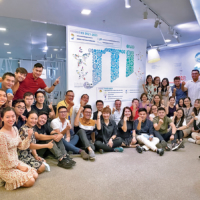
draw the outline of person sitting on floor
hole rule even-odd
[[[53,141],[52,141],[47,144],[36,144],[35,130],[34,127],[36,125],[38,118],[36,111],[31,111],[27,114],[26,119],[26,124],[23,125],[19,130],[19,134],[22,140],[22,141],[26,139],[29,134],[32,134],[31,139],[30,147],[28,149],[24,150],[18,150],[18,154],[19,160],[20,160],[26,164],[36,169],[38,174],[42,173],[45,169],[45,164],[42,162],[45,162],[43,158],[39,157],[35,149],[48,148],[50,149],[53,148]]]
[[[60,106],[58,109],[58,117],[55,119],[51,121],[51,128],[56,132],[59,134],[64,135],[64,138],[62,138],[62,141],[65,147],[66,151],[72,151],[72,152],[77,154],[81,154],[82,158],[86,160],[87,159],[89,158],[88,154],[83,150],[75,146],[78,142],[79,140],[79,136],[75,134],[75,136],[73,131],[69,131],[71,130],[71,126],[70,121],[66,119],[67,113],[67,108],[64,106]]]
[[[34,96],[31,92],[27,92],[25,93],[24,93],[23,97],[25,104],[26,108],[24,112],[22,118],[24,115],[24,119],[26,119],[26,117],[27,113],[31,111],[32,109],[31,105],[32,107],[34,100]]]
[[[0,129],[2,127],[2,123],[1,114],[4,108],[6,107],[7,103],[7,96],[5,91],[1,89],[0,90]]]
[[[34,185],[36,179],[37,179],[38,175],[35,169],[22,162],[18,159],[17,150],[18,149],[24,150],[28,148],[29,148],[31,140],[32,134],[33,133],[28,133],[26,139],[22,141],[19,135],[19,133],[17,129],[14,125],[16,118],[15,112],[13,108],[9,107],[8,107],[3,110],[2,114],[2,118],[4,122],[4,126],[3,127],[0,131],[0,182],[2,178],[2,180],[6,182],[5,187],[8,190],[12,190],[16,189],[20,187],[30,187]]]
[[[39,113],[37,123],[34,128],[35,128],[36,132],[35,131],[35,136],[37,139],[37,144],[46,144],[53,140],[53,148],[51,149],[46,148],[40,149],[37,150],[38,155],[41,157],[47,156],[48,154],[49,149],[53,155],[58,159],[58,166],[67,169],[72,167],[69,160],[69,157],[65,149],[65,147],[62,140],[63,136],[62,134],[59,134],[49,126],[47,125],[48,113],[47,113],[43,111]]]
[[[121,119],[118,124],[118,137],[122,138],[123,142],[122,141],[122,146],[127,147],[136,147],[136,141],[137,143],[136,136],[134,129],[134,123],[131,109],[129,108],[131,107],[125,107],[123,110],[122,114]]]
[[[100,153],[107,152],[123,152],[123,148],[119,146],[123,145],[122,144],[122,139],[119,137],[117,137],[117,126],[114,120],[111,120],[109,119],[111,114],[111,109],[107,107],[105,107],[104,109],[103,107],[102,114],[99,110],[97,117],[97,126],[98,134],[96,137],[95,146],[97,150],[99,150]],[[103,120],[101,120],[101,115],[103,116]]]
[[[155,130],[154,131],[154,136],[158,138],[159,138],[160,141],[164,150],[169,151],[171,150],[167,143],[169,140],[170,139],[172,143],[172,150],[177,150],[181,143],[177,144],[176,141],[176,128],[174,124],[171,119],[166,116],[166,112],[164,108],[163,107],[159,107],[161,108],[158,108],[158,116],[153,119],[153,125]],[[171,128],[171,130],[169,132],[168,129],[169,125]]]
[[[89,152],[89,159],[94,160],[95,158],[95,154],[94,152],[95,148],[94,144],[95,140],[95,131],[96,129],[95,124],[96,124],[95,120],[92,120],[91,117],[92,113],[92,109],[90,105],[85,105],[84,107],[80,107],[75,119],[74,124],[74,129],[75,133],[79,136],[81,144],[81,146]],[[83,117],[81,119],[80,117],[81,113],[83,113]]]
[[[93,120],[97,120],[97,116],[99,111],[102,112],[104,104],[105,103],[101,100],[97,100],[96,103],[96,105],[97,111],[93,112]],[[100,119],[101,117],[101,120],[103,120],[103,116],[101,115]]]
[[[142,153],[142,151],[147,151],[150,149],[155,152],[161,156],[164,154],[164,150],[162,149],[163,148],[159,149],[155,146],[159,143],[159,139],[156,137],[154,137],[154,133],[153,124],[148,118],[147,120],[147,110],[144,108],[140,108],[139,111],[139,117],[135,122],[135,128],[137,136],[137,140],[139,143],[140,144],[144,144],[141,148],[139,145],[135,147],[138,153]]]

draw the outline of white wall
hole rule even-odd
[[[165,78],[165,77],[169,79],[170,82],[173,82],[173,78],[176,76],[182,76],[182,79],[187,81],[191,79],[191,70],[195,68],[197,65],[200,71],[200,54],[198,55],[196,54],[200,53],[200,45],[193,45],[195,46],[184,47],[170,50],[166,50],[162,51],[159,52],[161,60],[155,63],[149,64],[148,62],[146,65],[146,75],[150,74],[154,77],[159,75],[161,79]]]

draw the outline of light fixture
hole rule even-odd
[[[158,51],[155,49],[151,49],[149,50],[148,51],[148,63],[153,63],[159,61],[160,61],[160,57]]]
[[[4,45],[9,45],[9,43],[4,43]]]
[[[52,36],[52,34],[50,33],[45,34],[48,36]]]
[[[170,39],[166,39],[165,42],[167,42],[167,43],[172,41]]]
[[[0,27],[0,31],[6,31],[6,28],[4,28]]]
[[[7,52],[7,54],[11,54],[11,52]]]
[[[176,39],[178,38],[178,36],[175,30],[173,30],[173,32],[172,36]]]
[[[84,8],[81,12],[81,14],[88,15],[91,13],[91,10],[85,9]]]
[[[130,8],[131,6],[131,0],[125,0],[125,8]]]
[[[9,57],[9,59],[12,59],[12,57]]]
[[[47,52],[48,48],[47,45],[46,47],[45,45],[44,50],[46,50]]]
[[[47,50],[43,50],[43,52],[47,52]]]
[[[143,14],[143,19],[146,20],[148,15],[147,6]]]
[[[157,17],[154,24],[155,29],[156,28],[157,28],[160,22],[160,21]]]
[[[54,51],[58,51],[58,49],[54,49]]]

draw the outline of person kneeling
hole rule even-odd
[[[97,126],[98,134],[96,137],[95,146],[97,150],[99,150],[100,153],[107,152],[123,152],[123,148],[119,146],[123,145],[122,144],[122,139],[119,137],[117,137],[117,126],[115,121],[109,119],[111,114],[111,109],[107,107],[105,107],[104,109],[103,107],[102,114],[99,110],[98,112],[97,119]],[[101,115],[103,116],[103,120],[101,120]]]
[[[164,150],[163,149],[159,149],[155,146],[159,143],[159,139],[153,135],[153,122],[148,119],[147,118],[147,110],[144,108],[140,108],[138,112],[139,112],[139,117],[135,122],[135,128],[137,136],[137,139],[140,144],[144,144],[142,147],[138,146],[136,146],[136,149],[138,153],[142,153],[142,151],[146,151],[150,149],[153,151],[154,151],[161,156],[164,154]]]
[[[159,138],[160,141],[163,148],[164,149],[167,151],[169,151],[171,150],[167,143],[169,140],[170,139],[172,143],[172,150],[174,150],[178,149],[181,144],[182,143],[177,144],[176,142],[177,138],[176,132],[176,128],[174,124],[171,119],[166,116],[166,112],[164,108],[160,107],[159,109],[158,107],[158,116],[153,119],[153,125],[155,130],[154,133],[155,137]],[[169,132],[168,129],[169,125],[171,128],[171,130]]]

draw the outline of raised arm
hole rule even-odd
[[[60,77],[58,77],[55,81],[53,85],[50,87],[45,87],[44,89],[47,93],[51,93],[55,88],[56,85],[59,84],[60,80],[59,81]]]
[[[81,106],[79,109],[74,121],[74,126],[79,126],[79,121],[81,112],[85,109]]]
[[[99,111],[98,110],[96,125],[97,123],[97,130],[101,130],[101,118],[100,120],[102,113]]]
[[[186,86],[185,88],[185,84],[186,84],[183,80],[181,87],[182,91],[187,91],[188,90]]]

